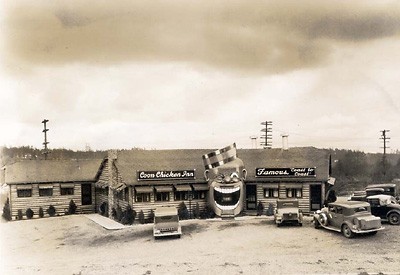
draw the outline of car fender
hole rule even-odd
[[[387,215],[386,213],[386,218],[388,218],[391,213],[396,213],[400,215],[400,210],[396,209],[391,209],[393,210],[388,211]]]
[[[353,227],[353,224],[347,221],[345,221],[341,224],[340,229],[341,232],[342,230],[343,225],[345,225],[345,224],[349,227],[352,232],[356,232],[355,231]]]
[[[313,216],[320,222],[321,225],[326,226],[328,225],[328,218],[326,213],[321,211],[322,212],[320,212]]]

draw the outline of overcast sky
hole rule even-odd
[[[50,148],[84,149],[87,144],[93,149],[126,148],[220,148],[235,142],[239,148],[252,148],[251,136],[260,136],[261,121],[273,121],[273,147],[282,147],[281,134],[289,134],[289,146],[308,146],[360,150],[367,152],[382,152],[381,131],[386,129],[390,138],[388,153],[400,147],[400,1],[147,1],[96,1],[92,0],[28,1],[1,1],[0,74],[0,121],[1,125],[0,146],[16,146],[27,145],[42,148],[43,136],[43,118],[48,119]]]

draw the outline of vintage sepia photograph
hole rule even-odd
[[[392,0],[373,1],[273,0],[167,1],[89,0],[3,0],[0,7],[0,274],[90,275],[94,274],[332,274],[379,275],[400,274],[400,30],[400,2]]]

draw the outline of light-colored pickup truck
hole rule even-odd
[[[180,237],[182,233],[181,230],[181,226],[179,222],[179,218],[177,208],[169,206],[165,206],[167,207],[162,207],[156,208],[154,218],[153,236],[156,238],[168,236],[175,236]]]

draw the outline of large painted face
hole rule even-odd
[[[213,208],[216,215],[223,217],[226,216],[235,216],[240,213],[243,209],[244,184],[244,180],[246,176],[246,171],[244,168],[243,162],[239,159],[234,160],[221,166],[206,171],[205,175],[209,183],[209,205]]]

